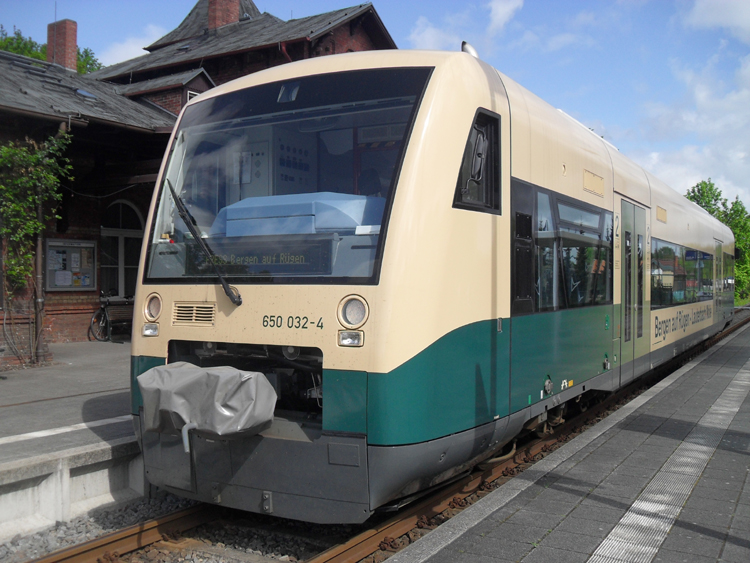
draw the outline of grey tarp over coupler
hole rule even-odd
[[[192,429],[209,432],[221,436],[238,433],[249,436],[257,433],[268,427],[273,420],[273,414],[277,398],[276,392],[263,373],[243,371],[229,366],[201,367],[185,362],[178,362],[155,367],[138,376],[137,380],[143,399],[143,430],[168,433],[181,432],[185,451],[189,452],[188,432]]]

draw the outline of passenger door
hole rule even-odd
[[[614,235],[620,237],[621,261],[621,289],[620,334],[621,350],[619,362],[621,369],[620,384],[624,384],[648,370],[649,335],[648,306],[646,295],[647,280],[646,271],[650,249],[645,209],[626,201],[622,201],[620,232]]]

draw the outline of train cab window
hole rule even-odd
[[[231,282],[240,284],[353,283],[377,284],[391,203],[413,123],[433,68],[427,67],[358,70],[306,76],[292,82],[261,84],[194,102],[185,109],[173,141],[150,233],[144,283],[216,284],[217,270]],[[495,172],[482,169],[478,176],[485,180]],[[484,143],[478,143],[481,155],[488,154]],[[484,121],[478,124],[488,131],[493,128]]]
[[[483,110],[479,110],[469,133],[458,178],[454,200],[454,207],[482,211],[496,212],[500,211],[499,128],[499,117]]]

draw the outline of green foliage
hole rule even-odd
[[[0,50],[10,52],[46,62],[47,44],[40,44],[34,41],[29,37],[24,37],[21,31],[14,27],[13,35],[9,35],[0,23]],[[104,66],[96,57],[93,51],[89,48],[82,49],[78,46],[77,51],[77,72],[80,74],[86,74],[100,69]]]
[[[43,221],[39,221],[38,210],[52,208],[62,197],[58,189],[61,179],[71,179],[71,166],[68,159],[62,156],[71,139],[70,134],[61,134],[42,143],[37,143],[27,139],[25,143],[13,142],[0,146],[0,237],[5,243],[5,258],[3,264],[3,278],[9,295],[25,287],[34,269],[34,249],[36,236],[44,230],[44,221],[57,217],[54,211],[43,214]]]
[[[46,60],[46,45],[41,45],[29,38],[24,37],[21,31],[14,27],[13,35],[9,35],[0,23],[0,50],[9,52],[40,60]]]
[[[735,299],[743,299],[750,295],[750,220],[747,209],[737,196],[729,205],[719,188],[718,189],[710,178],[706,181],[701,181],[687,191],[686,197],[699,205],[730,228],[735,236],[735,247],[741,251],[741,258],[735,262]]]
[[[80,74],[86,74],[101,69],[103,66],[101,62],[96,58],[93,51],[89,48],[82,49],[78,46],[77,59],[77,72]]]
[[[721,190],[716,187],[710,178],[706,181],[700,181],[694,186],[688,189],[686,195],[687,199],[691,200],[706,210],[713,216],[721,220],[721,216],[725,210],[727,201],[722,195]]]

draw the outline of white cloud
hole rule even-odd
[[[523,7],[524,0],[491,0],[487,5],[490,9],[490,23],[488,27],[488,33],[493,34],[500,32],[504,27],[513,17],[516,12]]]
[[[698,28],[710,28],[723,27],[728,29],[732,35],[744,42],[750,44],[750,3],[746,0],[695,0],[695,3],[684,19],[686,24]]]
[[[167,30],[159,26],[148,24],[140,35],[129,37],[121,42],[111,43],[97,58],[106,66],[114,64],[146,54],[146,52],[143,48],[151,44],[166,34]]]
[[[594,44],[594,40],[588,36],[569,33],[562,33],[550,37],[546,44],[546,49],[549,51],[557,51],[573,45],[591,46]]]
[[[455,50],[460,47],[461,41],[455,33],[436,27],[425,16],[420,16],[415,26],[412,30],[409,36],[409,40],[413,48],[418,49],[443,50]]]
[[[597,23],[597,19],[594,13],[589,11],[583,11],[578,13],[572,21],[572,25],[578,27],[595,25]]]
[[[727,198],[732,199],[738,194],[747,207],[750,202],[750,122],[750,55],[746,55],[739,63],[732,85],[726,86],[715,78],[712,59],[704,69],[695,70],[674,68],[672,73],[685,84],[687,96],[683,101],[669,105],[653,104],[647,107],[647,135],[655,142],[679,143],[687,140],[682,147],[632,155],[643,165],[682,193],[697,182],[711,177]]]

